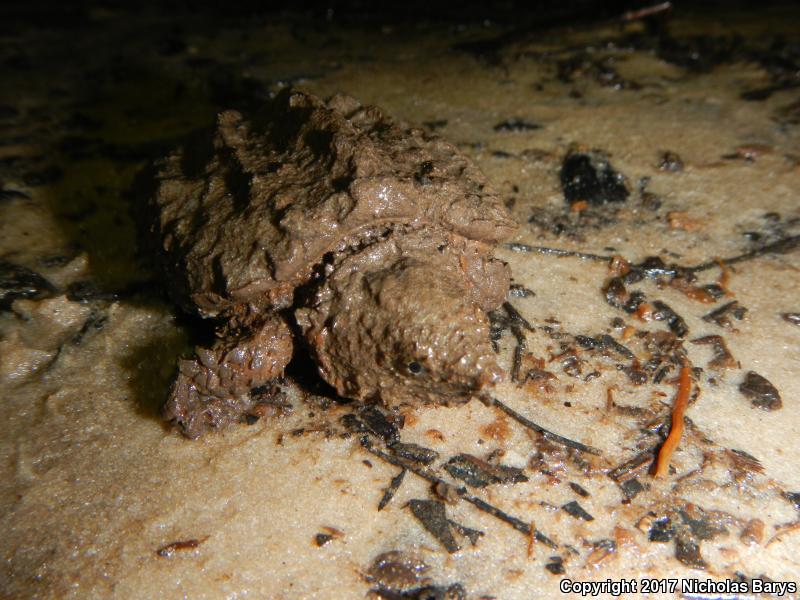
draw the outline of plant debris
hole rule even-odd
[[[455,583],[450,585],[429,585],[401,592],[385,589],[374,590],[375,596],[381,600],[466,600],[467,596],[464,587],[459,583]]]
[[[699,540],[709,540],[728,532],[723,522],[724,519],[721,513],[706,511],[694,504],[688,504],[679,510],[679,514],[683,523],[688,527],[692,535]]]
[[[692,503],[686,503],[678,508],[669,508],[664,515],[656,518],[655,513],[651,513],[644,519],[651,519],[647,538],[652,542],[666,543],[674,540],[675,557],[684,564],[692,568],[701,569],[706,569],[707,565],[700,552],[700,545],[702,541],[710,540],[728,533],[726,525],[732,518],[730,514],[719,511],[707,511]]]
[[[692,568],[701,569],[706,570],[707,564],[700,554],[700,546],[693,538],[685,536],[677,536],[675,540],[675,557],[682,563]]]
[[[770,254],[784,254],[796,250],[800,245],[800,235],[796,235],[783,238],[750,251],[729,258],[712,260],[689,268],[692,272],[698,272],[718,267],[720,262],[729,266],[754,259],[758,257]]]
[[[597,566],[604,560],[617,552],[617,542],[611,539],[605,538],[591,544],[592,550],[586,558],[586,564],[590,566]]]
[[[549,561],[545,565],[545,569],[547,569],[551,574],[556,575],[561,575],[565,573],[565,570],[563,564],[563,558],[560,556],[550,556]]]
[[[534,123],[521,118],[518,118],[510,118],[504,121],[497,123],[493,128],[495,132],[520,132],[536,130],[542,128],[541,124]]]
[[[503,244],[503,246],[515,252],[535,253],[560,257],[572,257],[587,260],[602,262],[609,262],[614,258],[611,256],[607,256],[555,248],[540,246],[533,246],[526,244],[514,242]]]
[[[619,483],[619,487],[624,495],[626,500],[630,501],[646,488],[644,486],[636,477],[624,480]]]
[[[655,456],[656,447],[652,447],[641,452],[608,472],[608,477],[620,484],[632,478],[636,477],[639,472],[643,471],[645,467],[650,465],[653,461]]]
[[[464,500],[474,505],[478,509],[491,515],[507,523],[524,535],[529,537],[533,536],[536,541],[542,543],[551,548],[556,548],[556,544],[551,539],[529,524],[509,514],[481,499],[473,496],[464,496]]]
[[[625,177],[613,169],[605,156],[598,152],[571,152],[567,154],[563,162],[560,174],[562,189],[567,203],[572,205],[583,200],[594,206],[610,203],[625,202],[630,194]]]
[[[741,321],[749,310],[739,305],[738,301],[734,300],[725,304],[703,316],[702,320],[706,322],[714,323],[721,327],[732,328],[731,317]]]
[[[577,519],[581,519],[587,521],[593,521],[594,517],[589,513],[576,501],[572,501],[565,504],[561,507],[562,509],[573,517]]]
[[[534,330],[533,326],[526,320],[512,304],[508,302],[504,302],[502,305],[508,315],[509,321],[511,324],[521,327],[530,331]]]
[[[533,291],[526,287],[520,284],[512,283],[509,289],[509,295],[513,297],[522,298],[534,297],[536,295]]]
[[[453,477],[463,481],[471,486],[481,488],[491,484],[506,483],[516,483],[528,481],[522,470],[514,467],[499,465],[494,465],[469,454],[463,453],[451,458],[443,468]]]
[[[508,524],[527,537],[533,536],[539,542],[552,548],[556,547],[555,543],[549,538],[526,522],[505,512],[489,503],[468,493],[464,487],[454,489],[454,495],[481,510]],[[453,489],[448,483],[429,470],[414,465],[374,447],[368,438],[365,436],[361,438],[361,446],[367,451],[388,463],[400,467],[405,468],[436,486],[440,486]]]
[[[681,172],[684,168],[684,164],[682,159],[677,153],[670,151],[666,151],[661,154],[658,166],[659,170],[670,172]]]
[[[764,539],[765,527],[765,523],[761,519],[753,518],[748,521],[742,530],[739,537],[745,544],[753,546],[757,545],[761,545]]]
[[[595,448],[589,446],[569,439],[554,433],[542,427],[530,420],[495,398],[491,398],[490,403],[499,408],[505,413],[524,426],[541,434],[549,440],[567,447],[591,454],[599,455],[600,451]]]
[[[652,314],[652,319],[659,321],[665,320],[669,328],[674,334],[680,338],[685,337],[689,330],[683,318],[678,315],[666,304],[660,301],[653,301],[654,310]]]
[[[645,300],[645,294],[637,290],[629,293],[626,288],[622,278],[618,277],[612,277],[607,283],[603,291],[607,303],[611,306],[622,310],[627,313],[632,314],[636,312],[643,304]]]
[[[654,476],[660,478],[666,476],[668,472],[670,460],[682,436],[684,425],[684,414],[688,405],[691,389],[691,369],[687,366],[683,366],[680,371],[678,391],[673,408],[671,426],[669,434],[658,454]]]
[[[589,497],[590,493],[582,486],[575,482],[569,482],[569,487],[577,494],[582,497]]]
[[[782,406],[782,401],[779,392],[772,383],[762,376],[750,370],[739,387],[741,393],[751,400],[752,405],[759,408],[770,411],[779,410]]]
[[[634,353],[628,348],[616,340],[611,336],[607,334],[603,334],[598,338],[595,341],[597,347],[604,349],[612,350],[622,357],[628,359],[634,359],[635,357]]]
[[[38,273],[26,267],[0,259],[0,310],[7,310],[15,299],[39,299],[51,296],[56,292],[56,287]]]
[[[784,320],[792,324],[796,325],[800,325],[800,313],[796,312],[790,312],[788,313],[782,313],[781,316]]]
[[[731,474],[734,480],[739,481],[751,479],[753,474],[759,473],[763,473],[764,469],[762,464],[757,458],[743,450],[735,449],[730,449],[726,451],[731,463]]]
[[[192,539],[172,542],[158,549],[156,553],[159,557],[166,558],[171,558],[178,552],[195,549],[208,539],[208,537],[200,539]]]
[[[394,453],[400,458],[425,465],[430,465],[439,457],[439,453],[433,450],[414,443],[409,443],[397,442],[391,446]]]
[[[453,535],[450,525],[446,515],[445,504],[435,500],[411,499],[408,504],[413,514],[422,524],[445,548],[449,553],[453,553],[459,550],[460,546]]]
[[[386,507],[392,499],[400,487],[406,475],[406,469],[402,469],[396,476],[392,478],[389,485],[379,503],[378,508],[379,511]]]
[[[665,543],[670,541],[674,538],[675,530],[669,517],[665,516],[652,522],[648,533],[648,540],[652,542],[661,543]]]
[[[703,345],[712,345],[714,352],[714,356],[707,366],[712,369],[720,369],[735,368],[739,365],[730,352],[724,339],[718,335],[709,335],[690,341],[694,344]]]
[[[397,426],[391,421],[387,417],[381,410],[374,406],[368,406],[359,412],[359,416],[369,431],[384,440],[385,443],[390,446],[399,441],[399,431]]]
[[[453,520],[448,519],[448,523],[462,535],[470,541],[471,545],[475,546],[481,537],[486,534],[482,531],[467,527]]]
[[[519,378],[522,356],[527,347],[527,343],[523,329],[530,331],[534,330],[533,326],[528,322],[510,302],[507,301],[501,304],[506,314],[505,316],[497,311],[493,311],[489,314],[491,326],[490,331],[490,339],[493,345],[495,352],[499,351],[499,347],[497,343],[502,335],[502,332],[507,329],[512,333],[517,343],[514,352],[511,371],[511,380],[518,383],[523,383]]]
[[[800,492],[784,492],[784,496],[793,506],[796,510],[800,511]]]

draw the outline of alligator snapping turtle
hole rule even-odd
[[[217,320],[217,339],[210,348],[197,348],[195,358],[182,360],[163,411],[189,438],[241,418],[254,406],[249,391],[281,376],[293,353],[294,337],[302,338],[322,377],[344,397],[394,406],[405,403],[465,401],[482,388],[502,379],[490,343],[487,313],[503,301],[509,286],[508,266],[489,256],[494,244],[510,235],[517,226],[475,165],[451,144],[387,117],[381,110],[340,94],[325,102],[307,92],[284,90],[249,119],[234,111],[220,113],[216,128],[203,142],[185,145],[156,164],[155,190],[146,204],[147,233],[154,242],[171,294],[186,309]]]

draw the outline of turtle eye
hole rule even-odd
[[[411,361],[407,366],[408,370],[411,374],[418,375],[423,372],[423,367],[419,362],[415,361]]]

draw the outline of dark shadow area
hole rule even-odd
[[[191,346],[185,328],[170,328],[157,337],[139,345],[132,345],[128,354],[120,363],[121,367],[130,374],[129,385],[136,411],[143,416],[162,422],[161,410],[167,396],[176,371],[178,358],[184,353],[188,353]],[[164,427],[169,428],[168,424],[164,422]]]
[[[285,375],[299,386],[306,394],[316,396],[328,401],[343,405],[353,403],[353,400],[339,396],[334,388],[323,379],[318,372],[316,363],[312,360],[303,344],[296,344],[293,358],[287,366]]]

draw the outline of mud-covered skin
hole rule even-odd
[[[314,265],[346,236],[382,223],[410,223],[419,228],[436,225],[472,239],[493,243],[508,236],[516,226],[498,197],[489,188],[478,168],[452,145],[414,128],[395,123],[375,107],[361,107],[354,99],[336,95],[326,104],[310,94],[285,92],[249,121],[233,110],[222,113],[209,143],[188,145],[165,159],[160,166],[160,186],[153,200],[152,230],[162,246],[164,264],[178,299],[207,316],[244,303],[290,305],[293,289],[310,277]]]
[[[202,142],[188,144],[159,163],[156,190],[148,202],[146,222],[173,297],[187,309],[225,321],[238,314],[259,315],[253,322],[270,333],[254,334],[246,317],[235,327],[227,327],[213,349],[199,350],[196,359],[183,361],[164,412],[190,436],[239,418],[248,407],[247,388],[279,375],[292,354],[291,340],[282,332],[278,310],[290,315],[293,308],[323,377],[344,396],[393,404],[406,402],[459,401],[501,377],[489,345],[486,312],[497,306],[507,293],[509,278],[506,266],[488,256],[494,244],[509,235],[517,226],[475,165],[449,143],[391,119],[374,107],[363,107],[351,97],[335,96],[326,103],[307,93],[286,90],[249,120],[233,110],[220,114],[216,129]],[[244,355],[273,365],[268,369],[243,367],[238,346],[244,343]],[[255,351],[253,343],[262,344],[270,358]],[[295,294],[299,287],[314,293]]]
[[[438,230],[424,230],[389,237],[329,267],[329,273],[310,307],[297,309],[296,316],[317,359],[321,375],[343,395],[361,400],[379,399],[392,404],[423,401],[448,403],[466,401],[478,390],[501,379],[502,374],[489,341],[489,321],[482,307],[491,309],[501,302],[509,286],[509,272],[504,263],[487,258],[485,245]]]
[[[292,354],[292,335],[286,323],[276,315],[269,315],[264,322],[256,321],[244,332],[220,337],[212,348],[197,348],[194,359],[180,359],[178,366],[178,371],[163,412],[165,418],[178,424],[186,436],[193,438],[199,437],[208,427],[217,428],[238,419],[254,405],[249,394],[251,389],[266,384],[281,375]]]

